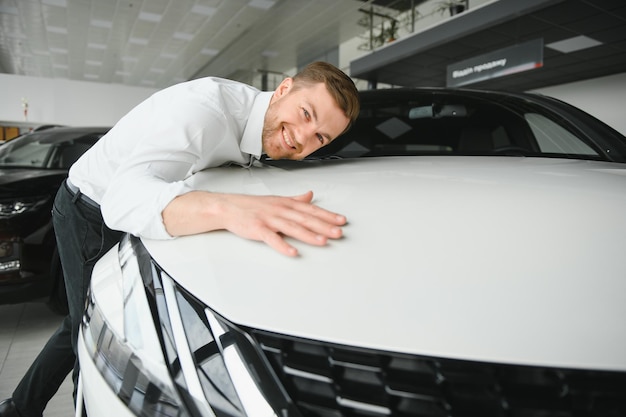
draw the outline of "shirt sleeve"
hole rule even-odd
[[[191,191],[183,182],[192,172],[202,155],[213,152],[223,138],[215,133],[231,130],[220,106],[205,97],[197,98],[191,93],[182,97],[164,94],[140,105],[121,120],[112,130],[113,140],[108,144],[113,150],[107,154],[120,158],[120,163],[110,181],[100,202],[103,217],[108,227],[115,230],[121,230],[140,236],[156,239],[171,239],[163,224],[162,211],[175,197]],[[119,146],[119,141],[134,141],[132,147]],[[126,150],[129,154],[119,154],[120,149]]]

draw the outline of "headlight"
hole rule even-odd
[[[19,272],[21,268],[20,254],[21,252],[21,242],[19,238],[14,236],[0,236],[0,274],[5,274],[10,275],[3,278],[6,279],[13,279],[16,277],[20,276]]]
[[[115,279],[120,278],[119,270],[112,270],[103,282],[96,285],[92,282],[87,309],[83,322],[83,334],[86,347],[99,371],[115,393],[135,414],[145,416],[188,416],[181,407],[182,401],[172,381],[160,347],[161,343],[152,320],[152,315],[147,300],[137,260],[127,240],[119,249],[119,265],[121,269],[121,281]]]
[[[0,201],[0,218],[10,218],[40,206],[48,200],[47,196],[43,197],[23,198],[16,200],[4,201]]]
[[[123,279],[116,296],[124,301],[117,301],[123,310],[123,319],[116,317],[117,313],[109,300],[104,304],[105,297],[110,298],[111,292],[92,282],[88,307],[83,326],[85,343],[94,361],[111,387],[135,414],[143,416],[267,416],[300,415],[280,385],[254,340],[244,331],[221,317],[179,286],[153,262],[139,239],[128,236],[120,242],[119,259]]]

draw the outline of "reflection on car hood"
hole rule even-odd
[[[67,174],[67,170],[36,169],[32,168],[8,168],[0,167],[0,184],[11,182],[24,179],[42,177],[61,174],[63,173]]]
[[[245,240],[224,231],[166,241],[143,241],[155,259],[174,279],[222,315],[238,324],[314,339],[410,353],[488,361],[626,370],[626,282],[622,258],[626,240],[626,170],[624,165],[571,160],[493,157],[403,157],[295,164],[289,168],[213,169],[192,177],[193,186],[207,190],[261,194],[295,195],[313,189],[316,204],[348,216],[344,238],[320,249],[295,242],[302,256],[293,259],[284,257],[263,244]]]
[[[18,195],[23,195],[36,194],[50,192],[55,192],[59,185],[67,175],[67,170],[62,170],[23,168],[4,168],[0,167],[0,197],[14,197]]]

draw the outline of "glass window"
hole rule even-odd
[[[53,145],[52,143],[40,143],[39,141],[21,140],[18,142],[5,144],[2,150],[6,152],[0,152],[0,165],[7,166],[21,166],[44,167],[48,153]]]
[[[104,134],[97,132],[92,133],[83,131],[70,132],[64,131],[60,132],[51,130],[49,131],[30,133],[0,146],[0,166],[7,167],[23,167],[57,169],[67,169]]]
[[[540,149],[542,153],[570,154],[585,155],[599,155],[593,149],[583,142],[576,136],[543,115],[535,113],[527,113],[525,117],[534,135]]]
[[[416,155],[461,155],[551,157],[617,161],[622,162],[626,156],[626,147],[623,137],[579,110],[564,103],[541,97],[477,92],[419,89],[414,90],[393,89],[364,92],[360,115],[353,127],[343,136],[310,157],[315,158],[347,158]]]

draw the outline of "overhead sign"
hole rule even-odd
[[[543,66],[543,39],[537,39],[505,48],[453,64],[447,66],[447,87],[457,87],[490,79],[539,68]]]

